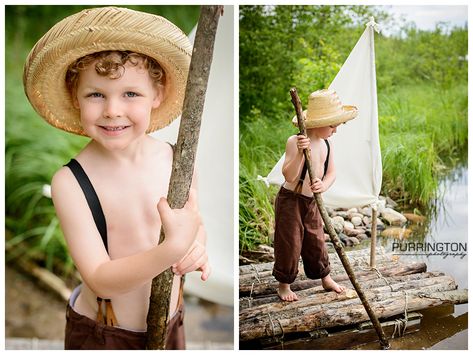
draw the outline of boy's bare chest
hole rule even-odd
[[[323,175],[324,171],[324,167],[327,157],[327,152],[328,152],[326,144],[324,140],[321,139],[316,141],[311,142],[311,157],[313,168],[316,174],[320,179]]]
[[[111,256],[118,257],[129,255],[148,249],[157,243],[161,226],[161,222],[157,208],[159,198],[167,196],[169,178],[168,174],[159,174],[153,172],[146,174],[131,173],[124,176],[110,176],[94,184],[103,209],[107,226],[109,248]]]

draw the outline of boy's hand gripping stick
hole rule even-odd
[[[384,350],[391,348],[378,319],[371,307],[362,289],[356,279],[352,268],[345,253],[342,245],[334,229],[329,216],[324,206],[323,200],[320,193],[313,193],[316,203],[329,234],[331,240],[346,272],[360,299],[375,329],[380,340],[380,344]],[[301,134],[307,136],[306,132],[305,121],[302,114],[302,106],[296,88],[292,88],[290,91],[292,102],[295,108],[297,117],[298,125]],[[315,177],[312,169],[310,149],[304,149],[303,151],[311,185],[313,184]]]

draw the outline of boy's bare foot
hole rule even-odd
[[[347,289],[343,286],[338,284],[332,279],[330,275],[325,276],[327,277],[322,278],[322,284],[323,288],[327,291],[336,291],[334,292],[340,293],[346,290]]]
[[[297,295],[290,289],[290,284],[280,283],[279,282],[278,293],[279,297],[284,301],[297,301],[298,299]]]

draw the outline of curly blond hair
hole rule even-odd
[[[134,66],[141,66],[147,70],[156,88],[164,87],[165,83],[165,72],[158,62],[154,59],[148,56],[142,54],[129,51],[103,51],[87,55],[78,59],[68,67],[66,75],[66,85],[72,98],[76,93],[80,72],[88,68],[91,64],[95,62],[95,70],[98,75],[107,77],[111,79],[118,79],[123,75],[125,68],[125,64],[129,63]]]

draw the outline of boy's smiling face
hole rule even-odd
[[[147,70],[140,65],[133,66],[129,63],[125,64],[121,77],[114,79],[97,74],[94,62],[80,73],[74,102],[74,106],[80,110],[82,126],[87,135],[108,149],[114,150],[126,148],[130,143],[144,135],[149,126],[151,110],[159,107],[162,98],[162,90],[157,90]]]

